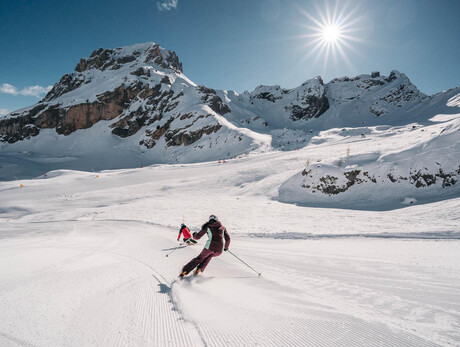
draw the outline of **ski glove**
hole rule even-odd
[[[228,251],[228,248],[224,248],[224,251]]]

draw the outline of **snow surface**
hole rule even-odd
[[[67,170],[52,171],[36,179],[0,182],[0,346],[73,346],[78,345],[173,346],[390,346],[458,346],[460,342],[460,257],[459,197],[425,204],[412,203],[409,207],[378,211],[303,207],[277,201],[279,187],[303,167],[307,160],[315,161],[328,156],[337,159],[346,148],[338,137],[298,151],[266,153],[244,157],[222,163],[214,162],[155,166],[93,173]],[[194,246],[180,248],[166,257],[177,245],[178,228],[182,220],[195,232],[211,213],[218,215],[232,236],[231,250],[263,275],[259,276],[227,252],[214,260],[200,276],[177,280],[181,267],[202,250],[205,240]],[[359,142],[349,142],[351,153],[389,151],[397,141],[377,136],[363,147]],[[418,137],[408,139],[416,144]],[[320,136],[332,136],[333,131]]]
[[[460,346],[460,183],[445,185],[443,180],[419,188],[400,177],[451,173],[453,182],[460,173],[460,87],[431,96],[420,93],[404,74],[394,71],[387,77],[365,75],[336,79],[324,85],[317,77],[290,91],[276,86],[261,86],[252,92],[216,91],[232,111],[221,116],[202,103],[200,89],[180,72],[144,64],[142,55],[138,60],[115,71],[84,71],[87,84],[58,98],[65,106],[79,103],[119,86],[121,82],[134,83],[139,79],[129,73],[140,66],[152,70],[152,76],[144,82],[154,86],[167,74],[175,92],[184,92],[176,112],[210,115],[193,124],[189,118],[174,120],[173,129],[189,126],[194,131],[203,126],[220,123],[223,130],[204,137],[192,146],[167,146],[162,137],[151,151],[138,145],[144,131],[124,139],[112,134],[110,124],[117,120],[99,122],[88,129],[76,131],[67,136],[58,135],[54,129],[41,129],[39,136],[12,144],[0,143],[0,346],[439,346]],[[182,220],[195,232],[211,213],[219,216],[232,238],[230,250],[258,271],[261,277],[227,252],[212,261],[204,273],[177,280],[181,267],[200,252],[205,240],[192,247],[178,246],[177,233]],[[335,196],[311,191],[309,187],[333,175],[342,186],[346,172],[359,170],[362,182]],[[293,105],[301,106],[326,92],[330,108],[318,118],[294,122],[287,111]],[[151,46],[145,44],[115,50],[120,57]],[[141,105],[142,101],[132,103],[133,110]]]

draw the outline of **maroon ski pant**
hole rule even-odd
[[[215,251],[204,248],[200,254],[196,257],[194,258],[188,263],[183,267],[182,272],[186,271],[187,273],[191,272],[194,268],[198,266],[202,270],[200,271],[204,271],[206,267],[212,258],[213,257],[217,257],[223,252],[219,251]]]

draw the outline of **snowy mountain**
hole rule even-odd
[[[153,42],[115,49],[99,49],[93,52],[89,58],[80,60],[73,73],[64,75],[48,94],[36,105],[11,113],[0,121],[1,142],[14,143],[37,136],[45,129],[54,129],[56,134],[68,136],[79,130],[88,129],[102,121],[107,123],[99,137],[129,139],[134,150],[147,150],[153,162],[196,161],[225,156],[226,149],[233,156],[263,146],[267,149],[269,138],[258,133],[267,134],[278,138],[280,128],[306,131],[327,129],[336,127],[384,124],[406,124],[414,119],[426,118],[425,110],[429,104],[443,98],[444,94],[428,97],[419,91],[404,74],[393,70],[388,77],[382,76],[377,72],[352,78],[339,78],[325,84],[319,76],[294,89],[284,89],[278,86],[259,86],[254,91],[238,94],[232,91],[218,91],[193,83],[183,74],[181,61],[173,51],[166,50]],[[178,157],[172,147],[191,146],[201,153],[190,159],[190,153],[182,148],[183,155]],[[61,142],[62,137],[57,137],[56,141]],[[72,150],[75,156],[75,145]]]
[[[14,143],[37,137],[36,141],[29,141],[34,150],[44,154],[57,154],[51,147],[56,147],[57,142],[62,155],[83,157],[90,156],[95,152],[101,157],[113,154],[114,140],[129,139],[117,142],[130,151],[147,151],[145,163],[184,161],[174,148],[179,146],[194,147],[184,154],[188,161],[212,159],[226,155],[228,145],[238,154],[246,151],[261,138],[248,131],[240,131],[220,117],[229,110],[213,89],[195,85],[182,72],[182,65],[174,52],[166,50],[153,42],[116,49],[98,49],[87,59],[81,59],[73,73],[64,75],[48,94],[36,105],[12,113],[0,121],[0,132],[3,142]],[[193,156],[193,149],[201,153],[197,156]],[[99,169],[112,166],[105,163]],[[88,149],[88,143],[95,144]],[[203,148],[209,149],[205,151],[198,151]],[[52,128],[52,132],[43,132]],[[42,141],[45,136],[49,141]],[[71,142],[65,137],[72,137]],[[97,124],[97,129],[91,129]],[[138,161],[135,166],[142,164]]]
[[[243,124],[260,130],[262,125],[271,129],[289,128],[294,129],[311,129],[322,130],[333,127],[370,125],[384,123],[389,121],[403,123],[408,121],[407,117],[399,117],[402,113],[407,114],[419,105],[429,98],[418,90],[405,75],[393,70],[388,77],[381,76],[377,71],[370,75],[363,75],[352,78],[345,77],[333,80],[325,85],[320,76],[306,82],[294,89],[283,89],[278,86],[259,86],[252,93],[246,92],[240,95],[233,92],[223,92],[219,94],[229,105],[236,118],[245,116],[239,121]]]
[[[35,177],[49,170],[64,168],[83,170],[97,170],[136,167],[160,163],[188,163],[235,158],[250,153],[307,148],[326,142],[347,147],[356,142],[362,144],[376,137],[399,137],[392,147],[359,156],[356,149],[343,148],[340,157],[321,158],[321,165],[312,162],[299,168],[297,174],[281,186],[278,199],[287,202],[334,205],[360,197],[361,205],[368,205],[362,197],[382,193],[394,198],[409,195],[413,201],[458,195],[460,169],[458,116],[460,87],[429,96],[419,91],[403,73],[394,70],[386,77],[375,71],[369,75],[337,78],[327,83],[318,76],[293,89],[286,89],[279,86],[259,86],[253,91],[239,94],[233,91],[213,89],[195,84],[184,75],[181,62],[175,53],[152,42],[114,49],[97,49],[86,59],[81,59],[72,73],[64,75],[43,100],[32,106],[12,113],[0,119],[0,157],[2,164],[0,178]]]

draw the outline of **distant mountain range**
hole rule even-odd
[[[289,150],[302,148],[321,132],[331,129],[342,129],[342,135],[349,133],[365,136],[368,128],[380,126],[422,126],[432,124],[431,120],[435,115],[460,113],[460,86],[428,97],[419,91],[403,73],[392,71],[387,77],[375,72],[354,77],[340,77],[326,83],[318,76],[293,89],[286,89],[279,86],[258,86],[254,91],[239,93],[227,90],[217,90],[196,84],[184,75],[181,62],[175,52],[165,49],[154,43],[145,43],[121,48],[95,50],[89,58],[81,59],[73,72],[64,76],[40,102],[0,118],[0,156],[5,174],[0,177],[31,176],[50,169],[63,168],[96,170],[135,167],[159,163],[187,163],[232,158],[256,151]],[[351,174],[337,173],[335,169],[322,169],[305,168],[300,175],[284,187],[283,191],[300,187],[321,192],[328,196],[346,192],[352,185],[376,181],[369,168]],[[405,166],[404,172],[396,173],[391,165],[379,169],[379,174],[391,182],[412,180],[415,186],[424,173],[423,148],[417,152],[401,143],[401,151],[419,158],[416,166]],[[444,177],[446,186],[455,184],[460,171],[457,154],[448,172],[443,169],[442,158],[437,165],[424,165],[431,175]],[[458,147],[458,124],[454,123],[445,132],[450,134],[448,143],[439,142],[437,146]],[[25,163],[35,162],[40,168],[35,171]],[[425,175],[427,186],[433,180]],[[333,170],[334,175],[324,179]]]
[[[145,43],[127,47],[112,49],[99,49],[93,52],[89,58],[80,60],[73,73],[64,75],[39,104],[13,112],[0,120],[0,138],[2,142],[13,143],[39,136],[44,129],[54,129],[56,134],[67,136],[79,130],[88,129],[101,121],[105,122],[104,132],[97,137],[116,136],[123,139],[130,138],[135,149],[158,152],[160,162],[169,148],[183,146],[207,152],[210,146],[212,154],[204,154],[202,159],[223,156],[225,151],[235,154],[242,153],[260,146],[273,145],[265,135],[273,135],[278,129],[322,130],[335,127],[351,127],[384,124],[404,124],[429,118],[446,106],[448,99],[460,92],[459,87],[429,97],[419,91],[404,74],[393,71],[386,77],[377,72],[367,75],[337,78],[325,84],[320,77],[314,78],[293,89],[285,89],[278,86],[259,86],[254,91],[238,94],[232,91],[218,90],[196,85],[183,74],[182,65],[174,51],[167,50],[154,43]]]

